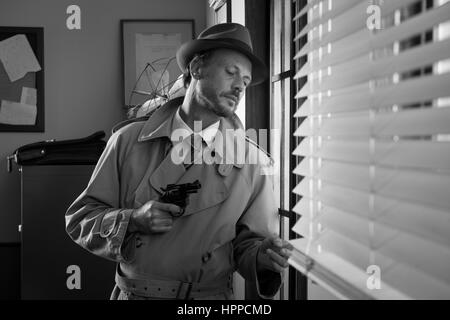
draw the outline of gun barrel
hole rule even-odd
[[[171,192],[176,190],[180,190],[182,188],[178,185],[169,185],[167,186],[165,187],[167,188],[162,188],[163,191],[167,192]]]
[[[189,194],[193,193],[197,193],[198,189],[190,189],[185,191],[187,192],[185,193],[189,193]]]

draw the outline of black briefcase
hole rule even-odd
[[[63,140],[59,141],[53,140],[42,141],[29,144],[20,147],[11,155],[7,157],[7,170],[11,173],[11,163],[13,159],[19,165],[59,165],[96,164],[106,145],[104,140],[105,135],[105,131],[99,131],[87,137],[79,139]]]

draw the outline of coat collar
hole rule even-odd
[[[171,131],[171,123],[174,116],[180,105],[182,104],[184,97],[179,97],[169,101],[165,104],[156,110],[149,118],[144,125],[139,135],[138,142],[145,141],[162,137],[166,137],[170,139]]]
[[[229,194],[229,190],[223,178],[230,175],[233,165],[225,163],[209,165],[205,164],[191,166],[187,171],[182,164],[176,164],[172,161],[170,151],[156,169],[152,172],[149,171],[147,177],[144,181],[148,181],[155,191],[161,194],[163,188],[170,184],[175,183],[179,184],[192,182],[199,178],[202,185],[200,193],[190,195],[190,204],[187,206],[185,214],[187,216],[218,204],[226,199]],[[163,137],[170,139],[173,116],[182,102],[182,99],[175,99],[161,107],[148,119],[140,133],[138,141],[146,141]],[[243,128],[237,116],[231,119],[223,118],[220,119],[219,131],[223,132],[223,137],[226,137],[225,130]],[[145,201],[147,197],[143,194],[137,196],[139,202]],[[243,164],[235,163],[234,166],[241,168]]]
[[[184,97],[179,97],[169,101],[154,112],[145,123],[139,135],[138,142],[164,137],[168,137],[170,140],[172,119],[185,98]],[[243,129],[243,126],[239,118],[235,115],[231,118],[220,118],[219,130],[224,131],[228,129]]]
[[[139,135],[138,141],[141,142],[159,138],[166,137],[170,140],[172,129],[172,121],[184,98],[184,96],[171,100],[156,110],[145,123]],[[235,113],[234,116],[230,118],[221,117],[218,131],[221,132],[223,139],[215,139],[213,147],[222,159],[224,159],[224,155],[222,151],[225,150],[224,146],[234,146],[233,135],[228,134],[236,129],[238,133],[243,135],[241,138],[245,139],[245,134],[243,125]],[[235,167],[242,168],[243,164],[239,159],[234,159],[234,155],[228,154],[233,150],[227,150],[226,158],[228,163],[232,163]],[[224,166],[229,167],[226,164],[219,166],[218,171],[220,172],[224,170]],[[225,168],[226,171],[230,169]]]

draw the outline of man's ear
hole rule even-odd
[[[201,78],[201,75],[203,63],[202,59],[198,56],[195,56],[190,63],[190,70],[191,76],[192,78],[197,80]]]

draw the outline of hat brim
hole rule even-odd
[[[228,41],[208,39],[197,39],[183,44],[178,50],[176,55],[178,64],[181,70],[184,72],[187,66],[197,52],[199,53],[210,50],[223,48],[237,51],[245,55],[252,63],[252,81],[250,85],[251,86],[259,84],[265,80],[268,76],[267,68],[263,62],[248,49],[244,46],[240,46]]]

